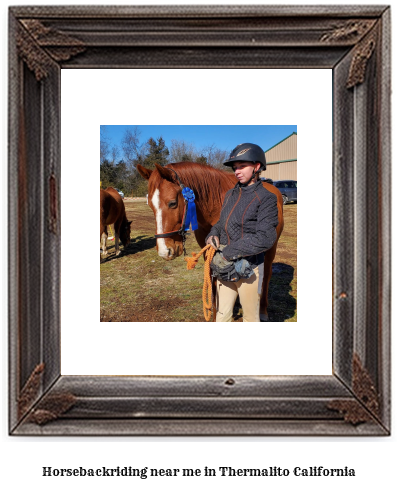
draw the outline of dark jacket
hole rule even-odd
[[[212,228],[206,239],[212,236],[218,236],[221,244],[226,246],[223,250],[224,259],[233,260],[244,257],[254,266],[264,262],[264,252],[271,248],[277,239],[276,230],[278,223],[277,197],[263,186],[261,181],[256,181],[252,186],[241,187],[239,183],[226,193],[219,220]]]

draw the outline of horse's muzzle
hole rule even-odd
[[[158,254],[160,257],[166,260],[172,260],[176,258],[176,256],[173,249],[169,248],[165,251],[161,252],[159,250]]]
[[[168,261],[176,258],[182,254],[182,247],[178,245],[177,244],[174,248],[172,247],[168,247],[165,249],[159,249],[158,251],[158,255],[162,258]]]

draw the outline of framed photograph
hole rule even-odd
[[[244,6],[16,7],[9,8],[9,365],[9,434],[14,435],[122,435],[242,435],[385,436],[390,434],[390,294],[391,290],[390,107],[390,8],[386,6],[264,6]],[[230,372],[223,350],[213,349],[212,356],[220,359],[221,369],[208,373],[204,357],[204,368],[193,375],[182,366],[181,374],[146,370],[113,376],[94,368],[92,375],[68,375],[61,372],[61,324],[62,314],[61,263],[67,253],[60,238],[70,235],[72,241],[82,240],[62,224],[64,212],[77,193],[64,190],[60,151],[71,144],[62,137],[62,74],[71,71],[82,75],[104,70],[117,74],[129,70],[153,71],[161,82],[160,72],[186,69],[241,71],[253,75],[265,70],[326,70],[332,75],[332,160],[319,162],[332,178],[332,316],[319,317],[320,330],[328,330],[332,340],[331,373],[320,375],[278,375],[262,369],[262,352],[255,354],[260,368],[254,376],[252,371]],[[88,348],[75,336],[72,344],[79,355],[96,350],[95,333]],[[308,224],[314,235],[313,246],[317,248],[317,231],[323,230],[324,224]],[[188,360],[191,355],[176,336],[174,344]],[[215,348],[218,334],[209,329],[208,345]],[[80,332],[85,331],[85,324],[75,315],[74,323]],[[155,356],[162,361],[171,355],[162,349]],[[305,343],[317,358],[318,344]],[[80,107],[76,93],[76,119],[80,119]],[[82,255],[91,255],[82,242]],[[329,229],[331,212],[324,217]],[[99,127],[95,151],[99,152]],[[255,337],[251,345],[260,345]]]

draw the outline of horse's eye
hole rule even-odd
[[[176,208],[177,206],[177,201],[171,201],[168,203],[168,207],[171,208]]]

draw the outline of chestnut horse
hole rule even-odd
[[[205,245],[205,239],[212,227],[219,219],[225,193],[238,182],[234,174],[219,170],[207,165],[188,162],[179,162],[163,167],[157,164],[154,171],[137,164],[137,169],[142,176],[149,181],[148,190],[148,202],[154,213],[156,221],[156,235],[180,229],[183,220],[184,200],[176,175],[185,186],[194,190],[198,225],[198,229],[194,232],[197,242],[202,249]],[[272,265],[275,255],[278,241],[284,226],[282,196],[278,189],[265,181],[262,185],[277,196],[278,214],[277,239],[273,247],[265,253],[263,288],[260,307],[260,320],[268,321],[267,305],[268,287],[272,272]],[[159,256],[167,260],[172,260],[179,256],[183,253],[183,246],[182,236],[176,233],[172,237],[164,238],[157,238],[157,248]]]
[[[114,224],[115,237],[115,247],[116,255],[120,255],[119,246],[119,238],[120,238],[124,247],[126,247],[130,242],[130,227],[131,222],[127,221],[124,204],[122,199],[117,191],[113,187],[109,187],[105,190],[100,189],[100,243],[102,240],[102,251],[105,256],[107,253],[106,245],[107,235],[107,226],[113,224]]]

